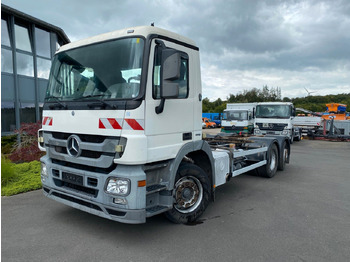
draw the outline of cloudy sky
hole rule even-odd
[[[218,98],[225,99],[230,93],[235,94],[255,87],[260,89],[265,85],[272,87],[281,87],[283,97],[303,97],[308,95],[306,89],[316,95],[350,93],[350,0],[331,0],[327,1],[315,0],[300,1],[296,0],[287,1],[219,0],[174,0],[40,0],[1,0],[4,4],[62,28],[72,41],[111,31],[133,26],[148,25],[154,22],[155,26],[170,30],[193,39],[200,48],[203,92],[203,96],[214,100]]]

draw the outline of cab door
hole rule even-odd
[[[148,76],[146,91],[145,126],[145,133],[147,137],[148,149],[148,162],[158,161],[166,159],[175,158],[177,153],[182,146],[186,143],[193,140],[193,132],[194,126],[193,121],[194,103],[194,93],[190,79],[191,53],[191,49],[169,41],[157,39],[152,39]],[[181,65],[179,78],[173,81],[179,85],[178,95],[173,98],[164,100],[164,104],[161,113],[155,109],[160,107],[162,102],[160,95],[160,74],[162,65],[161,56],[161,49],[165,47],[181,52]]]

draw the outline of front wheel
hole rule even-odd
[[[174,191],[173,195],[174,201],[173,208],[165,213],[167,218],[171,221],[178,224],[182,223],[184,224],[196,221],[203,213],[208,205],[210,197],[210,182],[208,177],[206,173],[199,167],[190,163],[180,164],[175,180]]]

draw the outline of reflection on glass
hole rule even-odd
[[[37,60],[37,77],[40,78],[48,79],[49,78],[49,74],[51,65],[51,60],[43,59],[38,57]]]
[[[19,49],[24,50],[22,51],[32,52],[32,50],[30,42],[29,33],[27,28],[17,25],[15,25],[15,30],[16,44],[16,48]]]
[[[84,101],[98,98],[103,99],[131,99],[135,98],[139,95],[142,70],[142,63],[144,43],[143,39],[137,38],[129,38],[101,43],[62,52],[56,54],[53,63],[49,83],[46,101],[55,101],[59,99],[67,101]]]
[[[25,103],[21,102],[20,113],[20,122],[23,123],[31,123],[35,122],[35,104],[33,103]]]
[[[11,50],[3,49],[2,47],[1,52],[1,71],[4,72],[9,73],[13,73],[13,67],[12,52]]]
[[[36,51],[37,55],[49,58],[51,57],[50,52],[50,36],[49,32],[42,30],[38,28],[35,28]]]
[[[1,44],[7,46],[11,46],[10,42],[8,29],[7,25],[7,21],[2,19],[1,22]]]
[[[1,132],[9,132],[14,131],[16,126],[15,119],[15,114],[14,103],[12,102],[2,101],[1,104]]]
[[[30,55],[19,53],[17,51],[17,73],[21,75],[29,76],[34,77],[33,61],[33,57]]]

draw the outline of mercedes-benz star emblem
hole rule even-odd
[[[69,155],[73,157],[77,157],[81,154],[80,145],[80,141],[79,137],[75,135],[72,135],[68,138],[67,143],[67,151]]]

